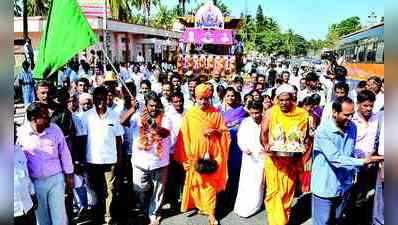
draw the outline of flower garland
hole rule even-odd
[[[148,112],[146,111],[142,114],[141,119],[141,125],[139,129],[138,148],[144,150],[144,151],[148,151],[153,147],[151,146],[155,146],[155,153],[158,158],[161,158],[163,151],[162,139],[155,129],[150,127],[146,118],[149,118]],[[162,113],[155,118],[156,124],[160,125],[163,117],[163,113]]]

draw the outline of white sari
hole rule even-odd
[[[241,217],[248,217],[256,213],[261,207],[263,202],[264,188],[264,159],[265,155],[261,152],[263,148],[260,142],[260,134],[261,128],[250,116],[242,121],[237,135],[239,148],[243,151],[238,192],[234,208],[234,212]],[[252,154],[248,154],[249,150]]]

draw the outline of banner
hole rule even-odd
[[[227,45],[231,45],[234,44],[235,36],[235,32],[234,30],[224,29],[217,29],[215,30],[209,29],[187,28],[183,34],[181,36],[180,42],[186,43],[205,44]]]

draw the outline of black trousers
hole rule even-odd
[[[16,217],[14,217],[14,225],[36,225],[36,219],[35,214],[33,209],[32,209],[29,211],[24,215]]]

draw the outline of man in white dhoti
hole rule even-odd
[[[234,212],[241,217],[249,217],[258,211],[261,207],[263,202],[264,186],[264,159],[265,155],[263,152],[263,148],[260,142],[260,136],[263,106],[261,102],[253,101],[248,104],[248,108],[250,117],[244,119],[241,124],[237,134],[238,144],[243,153],[242,158],[242,164],[240,173],[239,188],[234,208]]]

